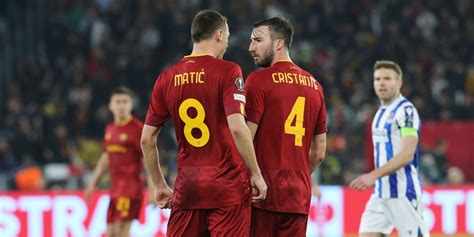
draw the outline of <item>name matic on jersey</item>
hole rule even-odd
[[[204,68],[200,70],[202,71],[188,72],[186,72],[174,75],[174,86],[179,86],[189,84],[204,84],[203,77],[205,74]]]

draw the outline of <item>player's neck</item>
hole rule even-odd
[[[132,119],[133,118],[132,115],[129,115],[125,117],[121,117],[115,116],[114,119],[115,124],[121,126],[128,124]]]
[[[271,65],[273,65],[278,62],[292,62],[292,61],[289,55],[288,51],[284,50],[286,51],[280,50],[282,51],[277,52],[276,51],[272,62]]]
[[[397,93],[395,96],[387,100],[384,100],[380,99],[381,105],[384,106],[388,106],[394,102],[398,97],[399,99],[400,93]]]
[[[213,57],[216,58],[218,57],[218,53],[216,52],[215,47],[214,47],[205,41],[199,43],[197,43],[193,45],[193,49],[191,55],[208,55]]]

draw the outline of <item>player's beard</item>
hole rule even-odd
[[[261,60],[260,62],[255,61],[256,65],[259,67],[263,67],[265,68],[270,66],[272,62],[274,57],[274,53],[272,48],[271,47],[262,55]]]

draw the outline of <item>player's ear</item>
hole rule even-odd
[[[220,29],[216,31],[215,36],[216,41],[219,42],[223,40],[224,33],[222,29]]]
[[[275,42],[274,45],[276,50],[281,50],[284,46],[284,40],[282,39],[277,39],[273,42]]]

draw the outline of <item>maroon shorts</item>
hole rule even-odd
[[[250,236],[255,237],[306,237],[306,232],[308,217],[308,215],[304,214],[293,213],[275,212],[253,207],[252,206],[251,225],[251,232]]]
[[[250,219],[250,201],[246,201],[240,204],[220,208],[210,209],[172,209],[168,224],[167,235],[169,237],[186,237],[190,236],[197,237],[249,237]]]
[[[120,221],[130,221],[134,219],[138,219],[140,213],[142,200],[141,198],[134,199],[126,196],[115,198],[111,198],[108,209],[107,216],[107,224],[109,224]]]

